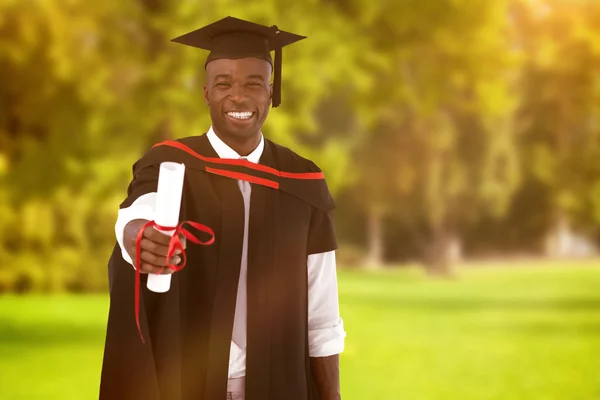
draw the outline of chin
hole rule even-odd
[[[232,124],[223,124],[222,126],[217,125],[218,132],[222,134],[223,136],[241,139],[246,139],[251,137],[255,135],[261,129],[253,125],[245,127],[235,126],[230,125]]]

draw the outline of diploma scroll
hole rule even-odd
[[[165,227],[174,227],[169,231],[159,230],[162,234],[172,236],[179,222],[180,209],[185,171],[185,165],[181,163],[169,162],[163,162],[160,166],[159,176],[158,181],[157,196],[155,208],[155,223],[160,226]],[[171,278],[171,274],[148,274],[147,288],[153,292],[162,293],[167,292],[170,288]]]

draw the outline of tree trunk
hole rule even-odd
[[[378,206],[371,206],[368,210],[367,230],[368,250],[365,262],[366,268],[372,269],[376,269],[381,267],[383,263],[384,239],[383,228],[383,212]]]
[[[566,167],[569,154],[569,138],[571,133],[570,129],[571,107],[571,102],[569,98],[563,96],[559,102],[559,109],[557,114],[558,120],[556,125],[555,134],[556,159],[558,167],[556,171],[555,194],[551,225],[546,235],[545,250],[546,256],[554,258],[568,256],[571,247],[572,235],[570,224],[567,216],[561,208],[559,199],[570,191],[569,167]]]
[[[458,262],[462,259],[462,241],[459,236],[445,229],[439,228],[434,231],[430,241],[426,249],[425,260],[425,267],[429,275],[439,277],[452,277],[452,265]]]
[[[567,216],[560,209],[554,212],[552,223],[546,236],[545,247],[545,254],[547,257],[554,258],[565,257],[569,255],[570,248],[571,246],[572,234]]]

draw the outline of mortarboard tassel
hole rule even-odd
[[[275,49],[274,72],[274,78],[273,91],[272,106],[273,108],[278,107],[281,103],[281,91],[282,69],[282,49],[278,37],[280,32],[277,26],[273,24],[272,28],[275,33]]]

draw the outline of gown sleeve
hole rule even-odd
[[[324,211],[313,207],[310,223],[307,244],[307,254],[309,255],[328,252],[331,251],[336,250],[338,246],[336,236],[332,211]]]
[[[154,164],[148,165],[140,165],[139,161],[133,165],[133,178],[128,187],[126,199],[121,203],[120,208],[126,208],[132,205],[134,201],[143,195],[157,191],[159,170],[159,166]]]
[[[142,275],[140,299],[140,323],[146,343],[142,342],[135,323],[135,306],[134,299],[135,271],[123,258],[120,246],[116,244],[108,264],[110,301],[99,396],[99,400],[121,400],[132,399],[161,400],[153,353],[153,345],[149,327],[157,302],[157,297],[146,288],[147,275]],[[152,165],[136,169],[137,162],[133,168],[134,176],[127,190],[127,197],[119,208],[129,207],[140,195],[156,191],[158,179],[158,167]]]

